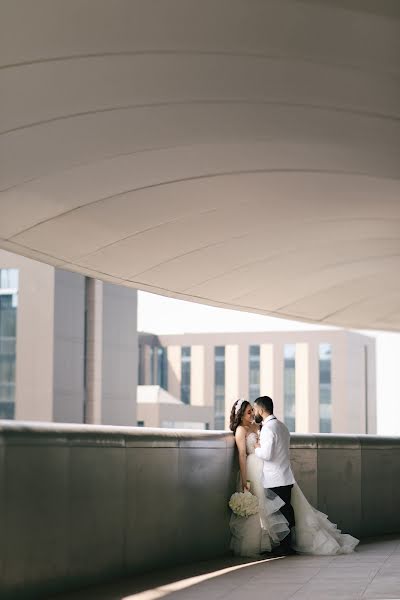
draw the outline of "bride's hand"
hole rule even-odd
[[[259,442],[257,442],[254,447],[256,448],[260,448],[261,447]]]

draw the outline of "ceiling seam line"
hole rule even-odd
[[[286,109],[290,108],[335,113],[380,120],[388,121],[394,123],[400,122],[400,116],[392,115],[376,112],[351,109],[336,106],[326,105],[318,105],[310,103],[295,103],[278,101],[240,100],[221,100],[216,99],[212,100],[198,100],[172,101],[132,104],[78,112],[42,120],[15,127],[7,130],[0,131],[0,136],[6,136],[18,132],[41,127],[55,123],[103,114],[140,110],[146,110],[175,107],[212,106],[268,106],[281,107]]]
[[[389,178],[376,177],[363,172],[338,170],[332,169],[278,168],[272,169],[253,169],[229,171],[214,173],[210,173],[175,179],[132,188],[101,198],[96,199],[86,204],[80,205],[57,215],[43,220],[18,232],[11,235],[7,240],[11,241],[13,237],[20,235],[38,226],[85,208],[90,207],[94,205],[126,194],[138,192],[149,189],[170,186],[186,182],[190,182],[208,179],[215,179],[225,177],[234,177],[239,175],[266,174],[278,174],[282,173],[289,174],[342,175],[352,177],[362,177],[370,179],[385,180]],[[397,182],[400,178],[392,178]]]

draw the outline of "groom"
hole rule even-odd
[[[267,396],[263,396],[256,399],[254,403],[255,421],[262,424],[260,443],[256,445],[255,454],[264,461],[263,468],[263,484],[266,494],[270,489],[286,503],[280,509],[288,522],[291,531],[295,524],[294,512],[291,502],[291,491],[295,482],[290,464],[290,433],[286,426],[273,415],[273,400]],[[292,531],[273,552],[280,555],[296,554],[292,547]]]

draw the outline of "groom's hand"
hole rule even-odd
[[[256,448],[260,448],[261,447],[259,442],[257,442],[254,447]]]

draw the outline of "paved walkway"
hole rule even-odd
[[[50,600],[240,600],[343,600],[361,598],[368,600],[388,599],[400,600],[400,537],[366,541],[352,555],[332,557],[318,557],[296,556],[262,560],[255,562],[230,559],[208,561],[194,565],[161,571],[112,584],[89,588],[76,593],[59,595]]]

